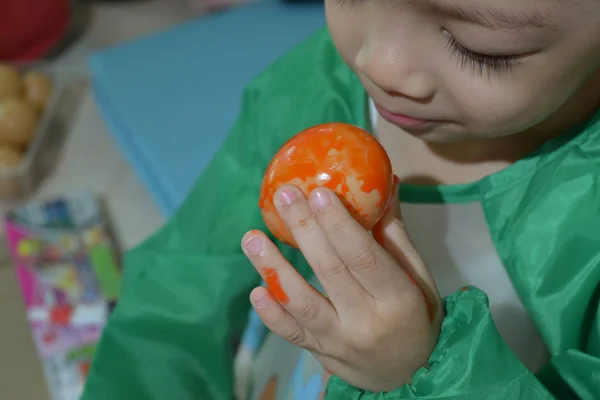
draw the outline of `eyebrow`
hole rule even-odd
[[[506,11],[499,8],[493,7],[469,6],[465,5],[457,6],[448,1],[436,2],[431,5],[440,13],[451,18],[466,22],[472,23],[491,28],[500,29],[523,28],[531,27],[542,28],[552,25],[549,11],[543,12],[541,10],[523,11]]]

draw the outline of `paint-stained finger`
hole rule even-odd
[[[273,296],[292,317],[304,327],[312,332],[326,332],[337,319],[337,315],[331,303],[311,286],[306,281],[288,262],[273,243],[261,231],[249,231],[242,240],[242,247],[251,262],[265,281]]]
[[[294,318],[289,313],[279,302],[268,288],[262,287],[257,287],[252,292],[250,296],[250,300],[255,310],[260,318],[269,330],[295,345],[308,349],[312,349],[317,342],[304,326],[303,326]]]

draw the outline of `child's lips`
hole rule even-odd
[[[393,124],[405,129],[427,128],[438,121],[433,120],[423,119],[401,114],[389,111],[382,107],[376,104],[377,111],[378,111],[382,118]]]

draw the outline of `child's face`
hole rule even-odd
[[[411,133],[430,141],[452,141],[483,137],[498,137],[522,132],[559,128],[563,130],[599,105],[600,95],[600,0],[326,0],[328,25],[335,43],[343,58],[358,75],[368,93],[379,107],[392,112],[426,121],[401,118],[395,123]]]

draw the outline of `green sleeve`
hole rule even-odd
[[[550,361],[537,375],[551,392],[561,399],[600,399],[600,305],[598,301],[600,297],[600,290],[596,289],[594,302],[587,311],[592,315],[589,325],[583,327],[584,334],[581,340],[583,350],[571,349],[555,355]]]
[[[178,399],[231,399],[232,377],[231,366],[237,340],[246,323],[249,307],[248,294],[259,281],[259,277],[240,250],[240,240],[246,230],[264,227],[258,206],[258,196],[266,159],[257,143],[261,132],[256,118],[251,118],[257,101],[255,90],[246,89],[240,117],[220,150],[204,172],[182,206],[164,228],[125,256],[122,294],[119,303],[105,328],[85,389],[84,400]]]
[[[438,343],[431,356],[429,368],[420,368],[414,376],[411,384],[404,386],[393,392],[381,393],[366,392],[351,386],[336,377],[331,378],[327,388],[326,400],[365,400],[436,399],[486,400],[523,399],[532,400],[557,398],[562,399],[600,399],[600,322],[596,316],[584,351],[573,350],[554,355],[546,367],[536,376],[525,367],[508,347],[497,331],[488,307],[487,296],[478,289],[470,288],[456,293],[445,300],[446,315]]]
[[[313,125],[329,121],[347,122],[364,127],[368,125],[366,97],[359,80],[337,53],[327,30],[322,28],[276,61],[249,85],[244,94],[241,114],[221,149],[202,175],[182,206],[164,228],[126,256],[120,300],[103,333],[86,385],[82,400],[199,400],[231,400],[233,388],[233,359],[237,343],[246,325],[250,304],[247,295],[259,282],[259,276],[240,250],[240,240],[248,229],[265,229],[257,204],[264,170],[278,148],[294,134]],[[300,252],[281,246],[282,254],[307,278],[311,273]]]
[[[240,240],[249,229],[266,229],[257,204],[264,171],[278,148],[294,134],[310,126],[327,121],[343,121],[365,126],[365,96],[359,81],[337,54],[327,30],[323,29],[316,32],[271,65],[250,84],[244,93],[240,116],[219,152],[205,170],[179,210],[163,229],[126,255],[120,300],[106,327],[86,383],[83,400],[199,400],[231,400],[233,389],[233,357],[249,314],[249,292],[261,279],[241,251]],[[305,277],[311,273],[300,252],[282,245],[281,252]]]

